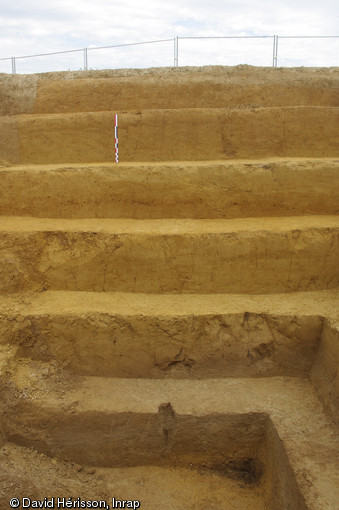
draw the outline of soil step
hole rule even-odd
[[[200,67],[134,70],[116,70],[52,73],[36,75],[0,75],[0,115],[11,115],[19,113],[56,113],[130,109],[200,107],[221,107],[237,105],[287,106],[302,105],[325,105],[339,106],[337,89],[338,73],[336,67],[330,70],[299,68],[292,69],[276,68],[256,68],[249,66],[208,66]]]
[[[301,214],[339,214],[339,207],[336,191],[339,187],[339,159],[300,158],[288,159],[271,158],[262,160],[190,162],[100,164],[74,165],[44,165],[8,167],[0,167],[1,190],[0,203],[0,215],[71,218],[89,218],[94,217],[113,218],[222,218],[272,216],[291,216]]]
[[[34,113],[56,113],[131,109],[146,108],[155,108],[160,109],[177,108],[224,107],[238,105],[284,106],[309,106],[314,105],[339,106],[339,102],[335,82],[320,80],[316,83],[312,78],[312,84],[306,79],[293,82],[279,80],[278,73],[274,76],[265,70],[260,78],[248,76],[245,80],[241,74],[222,72],[219,76],[206,73],[181,73],[175,72],[166,75],[166,79],[160,80],[151,75],[140,75],[136,78],[131,76],[115,78],[71,80],[42,80],[38,82]]]
[[[279,478],[292,499],[298,499],[296,489],[300,490],[308,509],[335,508],[339,487],[338,479],[339,440],[337,433],[324,413],[311,385],[307,380],[276,377],[253,379],[234,379],[194,381],[88,378],[69,376],[55,367],[35,361],[17,361],[13,365],[9,364],[2,382],[4,399],[3,424],[8,440],[26,446],[32,446],[40,452],[66,460],[97,466],[120,466],[155,465],[198,468],[204,465],[210,469],[238,465],[251,458],[252,474],[266,473],[270,489]],[[293,474],[289,467],[289,462],[294,472],[297,486],[293,487]],[[312,479],[312,490],[305,483],[305,479]]]
[[[256,510],[335,510],[339,500],[338,376],[339,350],[338,295],[339,281],[338,204],[335,197],[339,160],[337,70],[254,69],[244,66],[223,68],[55,73],[47,75],[0,77],[0,218],[0,507],[7,508],[11,497],[105,499],[110,507],[113,497],[141,501],[141,508]],[[119,165],[114,164],[114,113],[119,113]]]
[[[170,220],[92,219],[84,220],[31,218],[27,217],[2,217],[0,229],[2,258],[1,293],[33,289],[110,291],[163,293],[249,293],[256,294],[328,289],[339,285],[338,255],[339,216],[306,216],[285,218],[249,218],[226,220]]]
[[[141,110],[132,112],[119,112],[119,157],[121,162],[150,161],[204,160],[278,157],[339,157],[338,129],[339,107],[306,107],[234,108],[208,109]],[[0,159],[13,163],[25,164],[111,162],[115,161],[114,136],[114,112],[96,112],[90,113],[50,114],[0,117]]]
[[[168,509],[175,510],[195,510],[199,508],[237,510],[267,510],[267,500],[273,500],[264,482],[250,483],[244,481],[245,474],[238,468],[225,473],[205,467],[144,466],[105,468],[85,466],[72,462],[64,462],[37,452],[30,448],[20,447],[8,442],[0,451],[1,470],[0,477],[0,508],[8,508],[9,501],[13,497],[14,485],[16,497],[43,501],[47,493],[49,503],[54,496],[53,504],[55,508],[73,494],[72,500],[75,505],[81,495],[81,503],[93,502],[93,509],[96,501],[105,501],[110,508],[124,508],[120,502],[126,501],[125,508],[138,508],[136,501],[140,501],[140,508],[148,510]],[[274,501],[276,510],[284,510],[276,495]],[[303,506],[298,506],[295,510],[301,510]],[[106,504],[100,508],[108,508]]]
[[[308,377],[319,348],[325,318],[332,319],[338,317],[337,303],[339,288],[333,290],[257,296],[235,295],[167,295],[50,291],[23,297],[0,297],[0,334],[1,342],[19,346],[18,356],[41,360],[57,360],[60,365],[77,374],[116,377],[176,378],[245,377],[281,375]]]

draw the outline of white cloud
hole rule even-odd
[[[339,2],[332,0],[278,0],[273,1],[232,0],[228,1],[220,0],[174,0],[167,2],[156,0],[123,0],[95,0],[50,0],[43,5],[40,0],[17,0],[11,4],[6,0],[0,0],[0,58],[74,49],[85,47],[102,46],[171,38],[175,36],[221,36],[244,35],[339,35],[337,29],[339,18]],[[0,60],[0,73],[3,64]]]

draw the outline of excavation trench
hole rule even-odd
[[[338,202],[335,192],[338,178],[338,70],[222,68],[57,73],[27,77],[0,77],[0,306],[0,508],[7,508],[11,497],[39,499],[80,495],[84,499],[140,499],[142,509],[187,510],[324,510],[337,508],[339,480],[337,425],[339,421],[339,338],[337,302],[339,237]],[[115,165],[114,114],[119,113],[119,165]]]
[[[18,402],[4,410],[3,419],[8,441],[27,447],[32,447],[41,454],[82,465],[109,469],[112,474],[127,468],[142,475],[145,481],[151,488],[153,502],[159,498],[156,487],[151,487],[151,482],[148,478],[154,466],[169,485],[177,475],[197,484],[205,501],[211,509],[217,498],[232,499],[232,510],[241,509],[245,503],[249,509],[289,508],[295,510],[306,509],[298,488],[283,445],[268,415],[259,413],[241,414],[216,414],[200,416],[177,414],[169,401],[159,405],[157,413],[135,413],[79,412],[73,408],[64,409],[62,416],[50,404],[43,407],[28,401],[22,395]],[[182,504],[178,495],[171,502]],[[5,443],[4,450],[10,448],[11,443]],[[183,498],[188,497],[183,489]]]
[[[337,363],[337,330],[317,317],[265,316],[247,313],[243,315],[209,317],[211,331],[217,325],[239,334],[239,341],[252,342],[252,353],[275,357],[275,371],[271,367],[269,387],[262,377],[250,378],[253,372],[245,373],[248,356],[239,356],[239,372],[222,379],[206,379],[205,388],[200,380],[188,381],[186,373],[184,388],[179,387],[183,381],[175,381],[175,372],[169,380],[116,378],[76,375],[62,359],[40,360],[39,349],[43,348],[29,338],[20,345],[2,345],[3,371],[1,381],[1,455],[15,456],[22,447],[51,459],[56,463],[74,464],[97,470],[101,481],[110,477],[141,477],[150,502],[147,508],[155,509],[163,483],[167,492],[174,482],[178,493],[169,495],[175,508],[186,507],[190,492],[185,484],[199,488],[205,505],[212,509],[216,502],[220,508],[264,510],[277,509],[303,510],[308,508],[304,500],[285,449],[285,439],[296,433],[288,422],[299,419],[307,428],[311,415],[319,419],[313,409],[316,399],[306,378],[312,366],[312,378],[329,409],[335,415],[335,399],[329,400],[327,395],[335,393],[335,383],[323,368],[330,365],[333,372]],[[296,365],[283,356],[284,350],[271,355],[263,343],[255,345],[255,335],[258,342],[275,329],[277,344],[301,358]],[[38,324],[47,347],[47,316],[26,317],[28,323],[38,337]],[[22,317],[16,317],[12,322],[13,332],[23,325]],[[302,400],[306,398],[304,415],[297,418]],[[190,400],[193,411],[189,414],[181,410]],[[276,377],[280,365],[284,366],[284,377]],[[11,470],[5,458],[3,477]],[[222,412],[206,412],[209,406],[219,408]],[[81,365],[90,366],[89,360],[83,361],[77,365],[81,374]],[[275,423],[286,436],[283,443]],[[217,362],[214,376],[220,376],[220,367]],[[58,318],[53,317],[53,328],[58,327]],[[54,481],[51,486],[54,492],[58,484]],[[66,322],[61,320],[59,327],[65,327]],[[19,336],[24,339],[25,333],[23,328]],[[275,415],[274,421],[270,416],[272,408]],[[232,505],[224,506],[229,497]],[[5,332],[9,324],[1,324]],[[22,477],[23,486],[29,479]],[[205,411],[202,396],[206,396]],[[290,375],[299,368],[302,372]],[[155,478],[160,481],[154,486]]]

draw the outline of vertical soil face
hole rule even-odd
[[[244,158],[317,156],[321,157],[338,156],[338,138],[334,136],[339,107],[337,94],[338,72],[334,69],[324,74],[321,70],[286,70],[258,69],[239,65],[238,68],[216,68],[168,70],[123,71],[95,73],[51,73],[47,75],[0,77],[2,92],[2,107],[4,115],[11,115],[19,137],[19,147],[15,154],[5,154],[9,163],[69,163],[114,161],[114,113],[119,112],[120,153],[121,161],[203,160]],[[0,119],[1,139],[9,127]]]
[[[232,510],[335,510],[339,497],[338,378],[339,190],[339,69],[274,69],[239,66],[221,67],[73,72],[21,76],[0,75],[0,480],[0,507],[6,508],[13,497],[44,501],[45,497],[68,498],[77,494],[83,501],[104,500],[109,507],[116,500],[140,500],[141,508]],[[114,164],[114,114],[119,113],[119,164]]]
[[[337,424],[339,424],[339,372],[338,368],[339,364],[339,326],[338,322],[326,322],[323,331],[319,350],[311,372],[311,379],[323,402],[327,411],[334,419]]]
[[[184,67],[175,69],[115,70],[76,72],[68,72],[13,76],[0,74],[1,115],[35,114],[148,109],[215,108],[246,106],[280,107],[285,106],[339,106],[338,91],[338,69],[301,68],[289,69],[256,68],[251,66],[224,67],[220,66],[207,66],[202,68]]]
[[[308,107],[236,108],[200,108],[188,109],[128,111],[119,113],[119,153],[121,161],[132,162],[148,161],[205,160],[255,159],[273,157],[338,157],[338,137],[332,136],[339,121],[339,107],[312,107]],[[31,115],[12,117],[13,130],[17,130],[19,141],[18,151],[14,154],[5,154],[10,163],[33,164],[107,162],[114,161],[114,112],[87,112],[83,113],[49,114],[35,116],[33,121]],[[0,134],[8,131],[8,119],[0,119]],[[308,126],[307,132],[304,129],[305,122]]]
[[[339,186],[338,163],[336,159],[297,158],[293,160],[273,158],[267,161],[193,162],[178,162],[151,164],[106,163],[102,164],[21,166],[13,167],[0,167],[0,176],[3,194],[0,205],[0,213],[4,216],[29,216],[45,218],[126,218],[145,219],[178,218],[213,219],[268,216],[272,217],[323,214],[333,215],[339,212],[337,190]]]

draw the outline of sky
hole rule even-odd
[[[195,36],[240,36],[267,35],[292,36],[339,35],[339,0],[196,0],[120,0],[47,0],[43,2],[39,0],[0,0],[0,58],[14,57],[52,52],[138,42]]]

